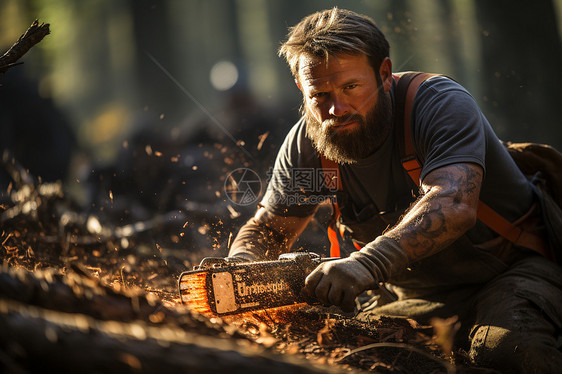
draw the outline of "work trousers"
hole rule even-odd
[[[446,318],[457,315],[461,324],[455,339],[456,347],[464,349],[476,365],[495,369],[505,373],[562,373],[562,353],[561,349],[562,323],[562,268],[551,261],[539,256],[531,256],[513,264],[507,270],[484,285],[462,288],[420,299],[399,300],[379,307],[374,303],[360,311],[356,318],[363,320],[372,320],[382,315],[406,316],[426,324],[434,317]]]

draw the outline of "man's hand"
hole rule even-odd
[[[353,312],[355,305],[355,298],[364,291],[368,289],[373,289],[377,287],[378,282],[367,268],[354,258],[347,258],[326,262],[321,264],[306,278],[303,290],[304,295],[311,298],[316,298],[325,305],[334,305],[339,306],[344,312]]]
[[[405,269],[409,261],[407,253],[402,249],[397,241],[383,236],[380,236],[359,251],[352,253],[348,258],[321,263],[306,279],[302,294],[311,298],[316,298],[325,305],[336,305],[346,312],[353,311],[355,298],[365,290],[378,288],[379,282],[385,282],[389,280],[392,274],[399,272]]]

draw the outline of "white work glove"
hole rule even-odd
[[[393,273],[403,270],[408,265],[408,256],[395,240],[381,236],[359,251],[353,253],[347,258],[322,263],[306,278],[303,293],[306,297],[316,298],[325,305],[337,305],[345,312],[350,312],[354,310],[356,297],[364,291],[378,288],[379,282],[386,282]]]

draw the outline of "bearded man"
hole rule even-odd
[[[396,294],[397,300],[384,305],[375,301],[357,312],[356,318],[369,319],[383,314],[406,316],[426,321],[433,317],[458,316],[462,326],[456,337],[457,346],[466,350],[475,363],[508,372],[554,372],[562,366],[562,355],[557,346],[556,336],[562,329],[562,272],[556,263],[523,246],[506,241],[477,219],[480,200],[508,220],[544,236],[539,209],[534,209],[536,197],[532,185],[518,168],[469,93],[456,82],[441,76],[432,77],[418,87],[411,111],[410,134],[421,169],[418,181],[412,180],[402,166],[397,118],[400,109],[396,104],[397,76],[393,76],[388,42],[370,18],[345,10],[334,8],[307,16],[291,30],[279,53],[286,58],[303,98],[303,117],[291,130],[280,149],[266,193],[255,214],[240,230],[232,245],[227,262],[277,258],[280,253],[287,252],[311,220],[320,201],[317,197],[333,194],[327,183],[314,190],[295,177],[295,170],[326,170],[324,162],[335,166],[340,187],[336,195],[341,214],[339,224],[347,229],[359,249],[340,259],[322,263],[307,277],[304,292],[326,305],[335,305],[346,311],[354,311],[357,296],[384,283]],[[291,199],[297,193],[300,199]]]

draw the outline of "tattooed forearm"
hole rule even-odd
[[[478,166],[471,164],[455,164],[438,170],[429,174],[422,185],[422,192],[424,193],[428,191],[432,188],[441,188],[445,194],[453,194],[460,198],[464,195],[468,194],[479,193],[480,185],[482,178],[482,171]]]
[[[422,194],[396,226],[384,235],[396,239],[408,253],[411,261],[415,261],[435,253],[451,244],[468,230],[475,223],[477,206],[482,178],[482,170],[479,166],[472,164],[455,164],[438,169],[432,172],[425,178],[421,188]]]

